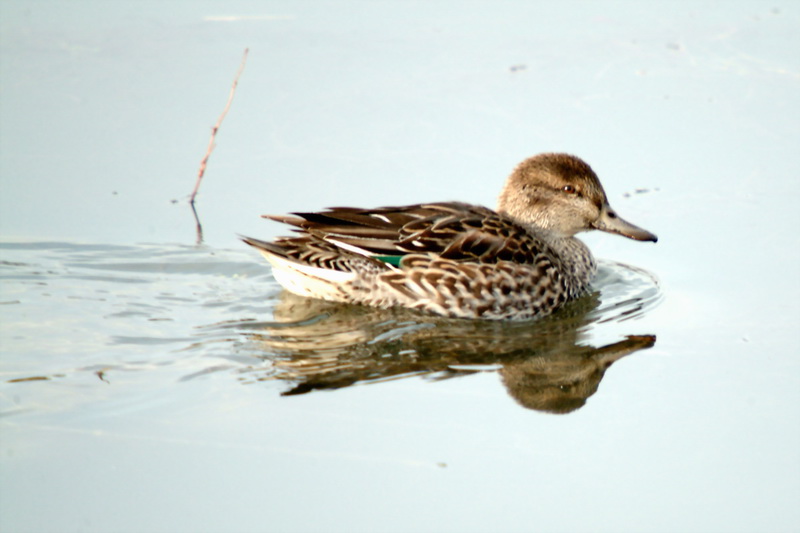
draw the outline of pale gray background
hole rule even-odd
[[[662,2],[5,2],[0,3],[0,227],[3,261],[31,264],[64,280],[81,268],[81,254],[131,256],[132,269],[173,268],[173,275],[142,283],[116,281],[101,290],[88,276],[38,289],[17,278],[4,279],[0,320],[3,373],[0,466],[0,527],[5,531],[797,531],[800,526],[800,356],[797,349],[800,197],[800,4],[794,1]],[[661,236],[655,246],[603,235],[585,237],[598,255],[644,267],[661,278],[664,304],[637,321],[592,332],[598,339],[634,333],[659,335],[655,348],[615,364],[585,408],[565,417],[534,413],[515,406],[492,373],[435,384],[414,379],[286,399],[275,384],[241,386],[230,372],[181,381],[215,363],[214,352],[183,352],[201,326],[236,315],[195,304],[217,298],[256,300],[269,286],[268,267],[235,239],[238,233],[270,238],[280,230],[258,215],[344,204],[373,205],[456,199],[492,205],[504,177],[524,156],[551,150],[575,152],[594,166],[618,212]],[[198,200],[208,247],[194,250],[194,225],[184,202],[245,46],[251,53],[231,110],[220,132]],[[115,314],[114,298],[157,308],[140,320]],[[120,367],[105,384],[92,371],[112,363]],[[62,379],[10,384],[9,379],[60,374]],[[34,247],[43,240],[69,245]]]

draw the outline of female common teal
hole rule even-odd
[[[269,242],[243,237],[244,242],[258,249],[273,265],[274,276],[286,289],[298,295],[385,308],[403,306],[449,317],[522,320],[545,316],[566,302],[585,294],[597,267],[588,247],[574,236],[578,232],[595,229],[642,241],[656,242],[657,236],[620,218],[610,206],[598,178],[588,164],[573,155],[551,153],[534,156],[520,163],[507,180],[498,200],[497,211],[467,203],[447,202],[367,209],[341,207],[313,213],[296,213],[292,216],[264,216],[295,227],[298,235]]]

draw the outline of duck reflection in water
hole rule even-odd
[[[300,297],[284,291],[275,310],[275,322],[240,324],[257,352],[267,352],[273,369],[263,376],[263,368],[255,371],[254,380],[283,380],[294,384],[284,395],[296,395],[318,390],[334,390],[361,383],[377,382],[414,376],[440,380],[490,371],[498,371],[509,393],[522,407],[554,413],[569,413],[583,406],[597,390],[606,370],[618,359],[655,344],[655,335],[631,335],[618,342],[599,347],[585,345],[588,327],[600,319],[609,320],[608,313],[599,309],[599,294],[595,292],[569,303],[550,317],[528,322],[473,321],[425,316],[411,310],[393,309],[382,310]],[[622,316],[631,312],[631,308],[617,311]]]

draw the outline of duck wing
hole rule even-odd
[[[548,248],[541,239],[509,218],[484,207],[458,202],[444,202],[396,207],[384,207],[373,209],[334,207],[321,212],[295,213],[289,216],[264,215],[267,218],[294,226],[302,236],[334,244],[344,249],[397,265],[404,255],[418,254],[460,262],[495,263],[499,261],[508,261],[523,264],[534,264]]]

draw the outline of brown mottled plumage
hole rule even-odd
[[[290,291],[303,296],[382,307],[402,306],[451,317],[502,319],[527,319],[547,315],[564,303],[585,293],[596,267],[590,250],[573,236],[578,232],[593,229],[615,233],[637,240],[656,241],[656,236],[619,218],[611,208],[597,176],[584,161],[566,154],[540,154],[521,163],[509,177],[499,197],[497,212],[481,206],[450,202],[370,209],[334,208],[314,213],[297,213],[293,216],[265,216],[295,227],[300,236],[278,238],[274,243],[248,238],[242,240],[260,250],[273,265],[276,279]]]

